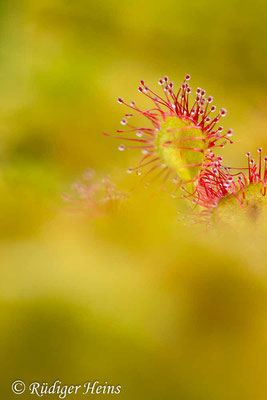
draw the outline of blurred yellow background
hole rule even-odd
[[[14,380],[21,379],[28,384],[34,381],[53,383],[57,378],[68,385],[97,380],[122,385],[120,399],[235,400],[262,400],[266,398],[267,382],[267,328],[266,229],[264,224],[207,229],[201,226],[184,225],[178,217],[179,201],[141,191],[133,195],[122,212],[95,219],[86,214],[70,212],[61,198],[88,168],[94,168],[98,180],[108,173],[121,191],[131,188],[136,178],[125,174],[127,167],[137,162],[139,154],[117,151],[118,142],[100,135],[104,131],[115,132],[124,111],[116,102],[117,96],[146,103],[136,89],[141,78],[156,88],[158,78],[168,74],[178,87],[187,72],[191,74],[193,90],[199,85],[213,96],[218,107],[225,106],[229,112],[223,126],[233,128],[235,144],[223,150],[224,164],[242,166],[246,161],[244,153],[249,150],[254,154],[261,145],[267,154],[267,4],[264,0],[250,1],[233,0],[215,1],[149,0],[145,1],[85,0],[1,0],[0,15],[0,189],[1,324],[0,337],[1,398],[18,398],[9,388]],[[25,392],[20,398],[30,398]],[[66,398],[85,398],[79,395]]]

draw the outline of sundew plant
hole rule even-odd
[[[141,150],[142,156],[136,167],[128,167],[127,173],[135,173],[149,182],[150,177],[156,178],[161,186],[171,180],[174,186],[173,195],[180,189],[184,190],[183,198],[189,199],[189,207],[194,214],[221,219],[227,208],[230,215],[237,213],[237,208],[246,209],[254,217],[261,213],[264,203],[264,197],[266,193],[267,169],[267,157],[262,157],[262,148],[258,149],[258,159],[254,161],[249,151],[246,155],[248,159],[248,165],[244,168],[229,167],[224,165],[222,155],[215,155],[216,148],[222,151],[226,143],[232,144],[233,129],[225,129],[220,124],[221,119],[225,117],[227,113],[225,108],[218,109],[213,103],[213,97],[206,94],[205,90],[198,87],[193,98],[192,90],[189,85],[190,75],[187,75],[176,91],[173,82],[166,76],[158,81],[161,88],[161,93],[155,93],[142,79],[138,91],[151,100],[151,107],[145,110],[141,109],[135,101],[127,102],[121,97],[118,98],[118,103],[127,107],[128,111],[121,121],[122,129],[117,130],[117,135],[104,134],[120,140],[118,151],[131,150]],[[145,120],[141,125],[131,124],[131,118],[142,116]]]
[[[242,168],[224,165],[223,158],[223,149],[227,143],[232,144],[233,128],[225,129],[220,123],[227,113],[225,108],[217,108],[211,95],[206,95],[206,90],[197,87],[194,97],[189,83],[190,75],[186,75],[181,85],[176,90],[174,83],[166,76],[159,79],[160,93],[154,91],[141,79],[138,91],[150,101],[150,108],[143,109],[134,101],[127,102],[121,97],[117,98],[118,103],[126,108],[126,112],[121,121],[122,127],[114,134],[104,132],[104,135],[119,140],[118,151],[123,152],[129,150],[133,150],[142,155],[135,166],[130,166],[127,170],[127,174],[136,174],[142,186],[147,188],[153,181],[159,189],[169,192],[174,200],[178,211],[186,205],[189,222],[194,215],[197,222],[227,221],[246,216],[255,221],[262,215],[265,206],[267,176],[267,157],[263,157],[262,148],[258,149],[257,159],[252,158],[250,152],[246,152],[247,166]],[[117,185],[107,176],[99,180],[93,177],[93,171],[86,172],[81,181],[73,183],[74,195],[64,195],[65,200],[72,204],[72,210],[86,212],[92,216],[104,216],[110,212],[118,211],[123,203],[129,199],[132,190],[125,192],[117,189]]]
[[[170,177],[175,180],[188,182],[196,180],[204,161],[207,150],[216,147],[223,147],[226,140],[231,141],[228,137],[232,135],[231,129],[223,136],[223,127],[217,125],[222,117],[226,116],[226,111],[223,107],[217,114],[212,96],[205,97],[206,91],[198,87],[196,96],[190,106],[190,99],[191,89],[188,83],[191,75],[187,76],[176,94],[174,84],[166,76],[158,81],[162,89],[162,94],[156,94],[142,80],[138,90],[152,101],[152,108],[143,111],[133,102],[127,104],[122,98],[118,98],[118,102],[127,106],[132,112],[125,115],[121,122],[126,130],[118,130],[120,140],[132,143],[129,145],[121,144],[118,150],[133,149],[141,149],[144,154],[137,167],[128,169],[129,174],[135,170],[141,176],[143,168],[149,165],[146,175],[157,169],[166,181]],[[135,115],[141,115],[145,117],[147,126],[137,127],[132,125],[128,120]]]

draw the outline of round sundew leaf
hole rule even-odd
[[[248,185],[248,187],[244,189],[244,197],[241,190],[235,193],[225,197],[219,201],[216,209],[214,209],[214,215],[215,219],[219,221],[228,222],[244,220],[248,220],[252,222],[256,222],[260,220],[267,211],[267,196],[264,196],[261,192],[263,188],[262,183]]]
[[[192,121],[175,117],[168,117],[166,121],[162,123],[156,141],[157,150],[163,162],[170,168],[174,169],[182,180],[186,181],[195,178],[200,170],[204,159],[204,152],[207,146],[204,135],[201,130],[194,125]]]

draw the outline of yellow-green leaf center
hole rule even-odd
[[[161,127],[157,137],[156,143],[158,152],[163,162],[170,168],[175,170],[180,178],[185,181],[190,180],[195,177],[196,177],[201,168],[204,157],[204,152],[206,149],[206,144],[204,136],[201,130],[194,125],[191,120],[175,117],[168,117],[166,121],[161,124]]]

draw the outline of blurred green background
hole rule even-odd
[[[183,226],[178,217],[179,202],[139,190],[124,207],[122,212],[95,219],[85,214],[69,212],[61,198],[88,168],[94,168],[98,180],[108,172],[121,190],[133,187],[134,177],[124,174],[127,167],[137,162],[139,154],[116,151],[119,143],[101,135],[102,131],[115,132],[124,111],[116,100],[118,96],[146,104],[136,89],[141,78],[157,87],[157,79],[167,73],[178,87],[186,73],[190,73],[192,87],[202,86],[213,96],[218,107],[225,106],[229,112],[223,126],[234,128],[235,144],[227,146],[223,152],[225,164],[244,165],[246,150],[255,153],[260,145],[267,153],[267,4],[264,0],[248,1],[235,0],[213,1],[149,0],[145,1],[85,0],[2,0],[0,6],[0,193],[1,320],[0,340],[1,398],[17,398],[9,387],[15,379],[53,383],[57,378],[68,385],[97,380],[122,385],[121,399],[234,400],[266,399],[267,379],[267,325],[266,224],[209,229],[197,226]]]

